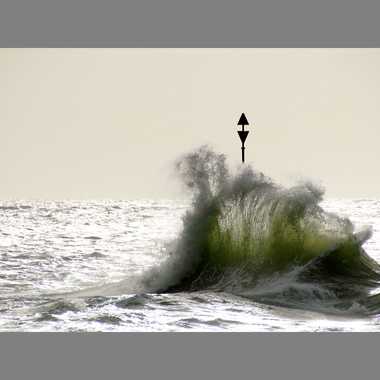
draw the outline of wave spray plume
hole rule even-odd
[[[380,309],[379,296],[370,294],[380,283],[380,265],[366,254],[361,245],[372,235],[369,228],[356,233],[350,220],[324,211],[319,204],[323,198],[323,190],[309,181],[290,188],[281,187],[262,174],[245,165],[235,174],[231,174],[227,168],[224,155],[216,153],[204,145],[195,151],[185,155],[175,164],[178,174],[186,186],[193,194],[192,208],[184,215],[182,233],[170,249],[170,254],[165,263],[145,274],[143,284],[149,290],[166,292],[204,290],[224,291],[247,297],[259,302],[298,308],[337,313],[377,313]]]

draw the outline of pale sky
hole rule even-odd
[[[179,155],[203,144],[208,144],[216,150],[226,154],[231,167],[237,167],[242,159],[236,125],[241,113],[245,112],[250,124],[250,133],[246,142],[246,161],[280,182],[287,183],[303,178],[313,180],[326,188],[327,197],[380,197],[379,165],[380,161],[380,49],[0,49],[0,199],[105,199],[170,198],[181,194],[179,184],[172,178],[171,164]]]

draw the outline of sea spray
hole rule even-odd
[[[260,286],[262,282],[277,278],[288,278],[290,273],[296,273],[286,290],[282,283],[281,292],[275,295],[271,292],[267,297],[270,301],[306,307],[310,306],[312,299],[325,299],[335,305],[346,301],[366,303],[369,291],[378,285],[380,278],[380,266],[366,254],[361,246],[370,236],[370,228],[356,235],[351,220],[324,211],[319,204],[323,198],[323,189],[308,181],[289,188],[284,188],[248,165],[244,165],[234,174],[227,169],[225,156],[214,152],[205,145],[198,149],[181,157],[175,164],[178,175],[193,195],[192,207],[183,217],[183,228],[179,237],[167,247],[168,257],[163,264],[145,273],[142,282],[148,291],[183,291],[209,289],[245,295],[249,294],[253,298],[259,294],[261,301],[266,299]],[[305,293],[308,288],[310,299],[305,304]]]

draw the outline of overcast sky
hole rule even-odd
[[[239,165],[241,154],[236,122],[244,111],[250,124],[245,161],[284,184],[302,178],[311,179],[323,185],[331,197],[380,197],[379,165],[380,161],[380,49],[0,49],[0,199],[93,199],[168,198],[179,195],[179,187],[171,176],[171,164],[179,155],[205,143],[226,154],[231,167]]]

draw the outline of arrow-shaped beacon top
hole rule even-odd
[[[248,125],[249,125],[249,123],[244,113],[242,113],[238,122],[238,125],[243,125],[241,126]]]
[[[238,131],[239,136],[241,141],[244,147],[244,145],[245,141],[249,133],[249,131]]]

